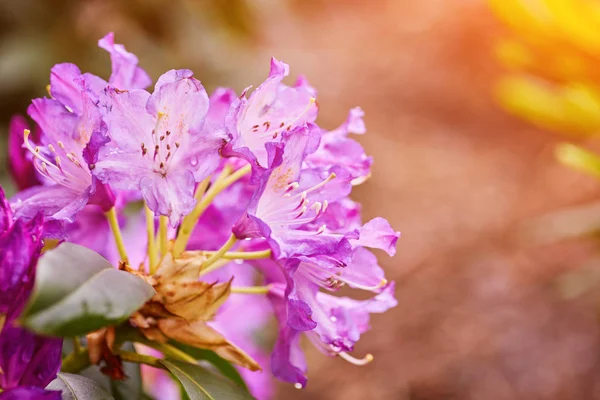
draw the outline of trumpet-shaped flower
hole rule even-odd
[[[281,152],[281,142],[285,133],[312,122],[316,119],[318,109],[315,99],[315,91],[301,78],[294,87],[289,87],[281,82],[289,73],[289,65],[272,58],[269,77],[246,99],[247,88],[242,94],[232,105],[231,110],[227,118],[227,127],[232,139],[226,150],[225,154],[236,155],[246,158],[256,170],[260,170],[274,167],[280,162]]]
[[[325,227],[309,230],[302,228],[319,218],[326,210],[329,201],[348,194],[350,190],[348,176],[337,176],[332,172],[326,177],[310,175],[308,179],[301,175],[301,166],[306,153],[313,145],[315,139],[309,128],[301,128],[286,135],[284,156],[281,165],[264,174],[244,216],[234,226],[233,232],[239,238],[252,238],[263,237],[267,239],[276,258],[281,259],[296,257],[319,257],[320,261],[326,264],[343,264],[350,258],[351,248],[348,239],[355,233],[350,231],[349,235],[333,235],[325,232]],[[337,173],[343,175],[343,170]]]
[[[123,91],[113,87],[107,87],[108,104],[105,117],[110,131],[111,142],[101,148],[94,172],[102,181],[118,189],[129,190],[140,190],[149,208],[157,214],[169,216],[173,225],[192,209],[195,203],[193,195],[194,184],[204,179],[216,169],[220,158],[219,151],[224,144],[224,136],[217,132],[209,132],[202,130],[209,107],[209,99],[201,83],[192,77],[192,72],[188,70],[171,70],[160,77],[152,95],[144,90]]]
[[[335,166],[337,166],[345,170],[352,178],[352,184],[357,185],[365,181],[370,175],[370,169],[372,162],[372,158],[367,156],[362,146],[356,141],[348,137],[348,133],[361,134],[365,133],[365,125],[363,120],[364,112],[358,107],[351,109],[347,119],[340,127],[322,134],[320,144],[317,150],[313,153],[307,156],[305,161],[307,166],[319,170],[327,170]]]
[[[44,181],[44,185],[33,188],[20,194],[16,199],[17,215],[31,218],[40,211],[49,219],[72,221],[77,213],[88,203],[100,205],[106,211],[114,204],[114,198],[109,188],[97,181],[90,172],[96,162],[99,148],[109,140],[106,134],[106,125],[97,106],[107,83],[103,79],[88,73],[82,74],[78,67],[72,64],[64,63],[52,67],[50,93],[54,99],[43,98],[34,100],[27,111],[41,129],[40,144],[35,146],[25,134],[25,147],[31,152],[35,167]],[[147,74],[137,66],[137,56],[127,52],[122,45],[114,44],[114,37],[112,33],[100,40],[99,45],[110,53],[113,69],[109,82],[123,89],[145,87],[151,83]],[[24,170],[26,167],[21,166],[12,170]]]
[[[40,337],[15,325],[14,321],[19,316],[32,290],[37,260],[41,249],[42,220],[40,216],[28,221],[21,219],[13,220],[13,216],[3,191],[0,186],[0,372],[0,387],[3,391],[0,398],[39,398],[60,399],[60,392],[57,398],[54,393],[41,390],[56,376],[61,358],[62,339]]]
[[[24,141],[23,132],[30,128],[25,118],[19,115],[15,115],[11,119],[9,128],[8,145],[10,157],[8,165],[10,173],[18,189],[23,190],[41,183],[38,178],[28,150],[24,146]],[[39,128],[36,127],[32,136],[37,139],[39,136]]]

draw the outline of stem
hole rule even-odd
[[[271,249],[261,251],[245,252],[227,252],[221,256],[222,258],[230,260],[237,260],[235,259],[244,260],[252,260],[270,258],[271,256]],[[205,254],[208,255],[215,253],[214,251],[206,251]]]
[[[178,257],[185,249],[194,228],[202,214],[218,194],[251,171],[251,166],[247,165],[239,169],[230,175],[231,171],[231,167],[226,165],[219,176],[208,190],[203,198],[199,200],[192,212],[184,218],[180,228],[179,234],[176,240],[173,253],[174,257]]]
[[[69,373],[77,373],[90,365],[88,349],[84,347],[80,352],[74,351],[65,357],[62,361],[61,371]]]
[[[146,226],[147,230],[148,251],[149,263],[149,271],[150,275],[154,274],[158,265],[157,264],[157,252],[155,240],[155,236],[154,215],[152,211],[145,205]]]
[[[224,245],[217,251],[213,254],[202,264],[201,271],[208,269],[212,264],[219,260],[222,256],[224,254],[230,249],[234,246],[238,239],[232,234]]]
[[[267,285],[266,286],[262,286],[240,287],[232,287],[231,289],[231,293],[248,294],[267,294],[271,290],[271,286]]]
[[[186,362],[196,364],[197,360],[183,351],[167,343],[152,342],[150,343],[145,343],[146,345],[155,349],[163,353],[164,357],[172,359]]]
[[[120,351],[117,353],[121,357],[122,361],[148,365],[156,368],[163,369],[167,369],[161,362],[161,360],[155,357],[140,354],[133,352],[124,351]]]
[[[81,344],[79,337],[73,337],[73,344],[74,352],[76,353],[80,353],[84,350]]]
[[[111,230],[115,239],[116,245],[122,262],[126,262],[128,260],[123,240],[118,221],[115,207],[112,207],[106,214]]]
[[[168,217],[166,216],[161,215],[159,218],[159,227],[160,243],[160,247],[161,257],[163,257],[167,254],[168,248],[167,227],[168,229]]]

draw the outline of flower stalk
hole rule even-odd
[[[157,250],[155,240],[155,236],[154,215],[152,211],[145,205],[146,226],[147,230],[147,234],[148,250],[147,248],[149,263],[149,272],[151,275],[155,273],[158,265],[157,260]]]
[[[121,261],[127,263],[128,259],[122,235],[120,229],[117,216],[116,209],[115,207],[112,207],[106,214],[112,233],[114,237]]]
[[[202,272],[206,273],[209,267],[217,261],[230,249],[237,243],[238,239],[232,234],[226,242],[220,249],[215,252],[202,264],[201,271]]]
[[[168,248],[168,239],[167,235],[168,231],[168,217],[161,215],[159,218],[159,242],[161,257],[163,257],[167,254]]]

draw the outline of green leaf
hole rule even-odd
[[[248,391],[247,385],[236,368],[230,363],[219,356],[214,352],[210,350],[198,348],[173,341],[168,343],[198,360],[203,360],[207,361],[216,367],[221,374]],[[116,344],[127,341],[137,342],[153,348],[153,342],[148,340],[136,329],[127,324],[123,324],[117,328]]]
[[[32,299],[21,317],[21,324],[38,333],[56,336],[72,336],[81,335],[106,326],[119,324],[125,320],[155,294],[154,289],[142,279],[126,272],[115,269],[107,260],[92,250],[70,243],[63,243],[55,249],[44,254],[38,262],[36,282]]]
[[[251,395],[245,390],[228,379],[218,375],[204,368],[199,365],[176,361],[161,360],[161,362],[171,373],[175,377],[180,381],[191,400],[223,400],[252,399]]]
[[[108,393],[96,382],[88,378],[78,375],[66,373],[58,373],[58,377],[45,388],[49,390],[57,390],[62,392],[62,400],[116,400]]]
[[[214,352],[210,350],[197,348],[177,342],[169,342],[174,346],[198,360],[206,360],[217,368],[222,375],[228,378],[246,390],[248,390],[247,385],[236,368],[230,363],[219,356]]]

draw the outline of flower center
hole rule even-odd
[[[85,163],[81,158],[81,155],[73,151],[67,151],[63,142],[59,141],[55,145],[49,144],[46,146],[47,150],[44,155],[40,146],[33,146],[29,140],[30,130],[24,130],[24,143],[26,147],[34,156],[36,169],[45,177],[65,187],[78,191],[88,187],[91,183],[91,174]]]
[[[288,184],[282,194],[275,194],[272,199],[261,207],[263,211],[261,218],[271,226],[284,228],[285,227],[303,225],[314,221],[325,212],[328,206],[328,200],[322,202],[318,201],[311,202],[309,195],[321,188],[337,176],[333,173],[319,183],[305,190],[298,190],[299,186],[299,182],[292,182]],[[308,234],[320,234],[324,232],[327,227],[323,226],[316,231],[312,232],[305,232]]]
[[[170,130],[160,130],[160,125],[167,117],[165,113],[159,112],[157,118],[155,128],[151,131],[152,145],[154,147],[149,148],[145,142],[141,142],[140,150],[143,157],[152,157],[153,167],[153,171],[164,177],[166,176],[168,168],[169,162],[175,155],[181,144],[178,140],[174,139],[174,136]]]

